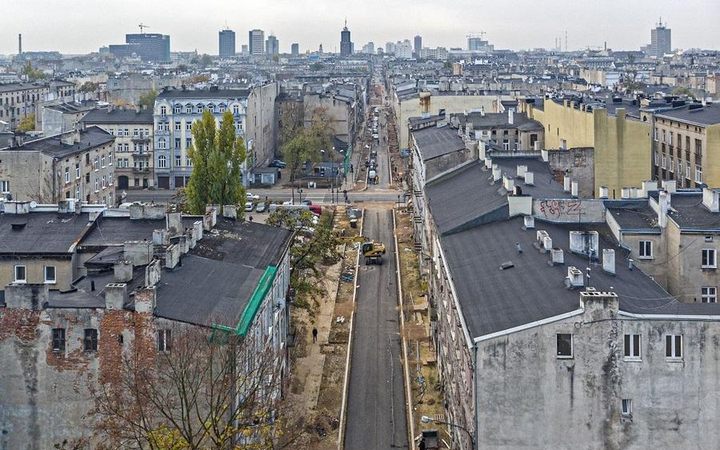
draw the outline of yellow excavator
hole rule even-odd
[[[361,250],[365,260],[366,265],[375,264],[382,265],[382,255],[384,255],[386,251],[384,243],[373,241],[366,241],[361,244]]]

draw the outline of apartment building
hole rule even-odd
[[[610,198],[620,198],[622,188],[630,186],[640,186],[642,182],[652,178],[652,128],[649,122],[641,120],[640,105],[636,100],[626,100],[619,98],[567,98],[546,99],[522,99],[519,104],[520,112],[524,112],[531,118],[543,124],[545,131],[544,135],[545,147],[551,149],[594,148],[594,194],[599,197],[600,187],[608,187]]]
[[[693,188],[705,186],[720,186],[720,104],[708,104],[692,103],[673,108],[657,111],[652,115],[653,129],[653,177],[658,180],[676,180],[678,188]]]
[[[224,206],[225,217],[219,217],[213,207],[203,216],[183,216],[179,213],[166,213],[164,205],[132,205],[129,210],[89,211],[86,205],[72,213],[76,219],[64,222],[69,216],[45,207],[46,213],[25,205],[14,208],[23,214],[8,213],[7,205],[4,223],[29,222],[22,230],[0,227],[0,240],[22,247],[34,246],[35,251],[53,253],[61,244],[37,235],[42,232],[62,232],[62,245],[75,238],[72,260],[82,277],[74,277],[68,290],[32,277],[29,265],[25,281],[16,279],[4,286],[0,309],[0,354],[4,362],[0,372],[0,422],[7,431],[0,440],[8,448],[49,448],[81,438],[89,447],[99,447],[102,436],[96,435],[95,405],[90,389],[102,383],[120,387],[123,359],[141,355],[147,363],[162,364],[161,354],[174,351],[173,340],[188,330],[222,339],[232,336],[249,358],[260,359],[259,355],[274,355],[264,376],[280,379],[261,394],[269,401],[282,395],[283,380],[289,372],[287,347],[289,315],[286,299],[288,289],[291,231],[262,224],[235,221],[233,206]],[[55,259],[36,253],[37,264],[51,267]],[[42,225],[52,215],[57,222]],[[57,270],[57,279],[70,279]],[[243,363],[238,370],[251,370]]]
[[[35,113],[37,105],[47,97],[50,91],[49,86],[43,83],[15,83],[13,84],[0,84],[0,121],[4,121],[9,123],[11,129],[15,129],[21,120],[30,115]]]
[[[153,136],[154,122],[152,110],[130,109],[116,109],[112,108],[92,111],[84,116],[81,121],[83,127],[91,127],[96,126],[115,136],[115,185],[117,190],[150,188],[155,186],[155,179],[154,170],[155,162],[153,154]]]
[[[192,171],[192,162],[187,151],[193,146],[192,124],[201,118],[204,111],[210,111],[219,122],[226,111],[231,112],[234,119],[236,136],[244,138],[249,158],[243,171],[243,179],[247,186],[253,178],[253,169],[266,167],[275,156],[277,129],[275,117],[275,99],[278,93],[277,83],[269,83],[246,89],[219,89],[215,87],[203,90],[167,89],[160,93],[156,100],[154,110],[154,129],[155,173],[157,187],[173,189],[186,186]]]
[[[116,203],[114,173],[115,167],[114,136],[98,127],[90,127],[85,129],[26,142],[19,146],[3,148],[0,152],[0,190],[6,198],[41,203],[55,203],[68,199],[76,199],[90,203],[104,203],[111,206]]]
[[[694,216],[681,209],[693,200],[676,198],[667,203],[667,191],[653,191],[652,184],[643,186],[651,198],[631,200],[629,187],[619,200],[581,198],[571,176],[559,184],[551,167],[542,157],[500,155],[460,163],[431,179],[413,173],[413,191],[422,202],[413,201],[414,223],[424,231],[416,234],[422,270],[427,273],[434,342],[445,398],[445,421],[464,427],[470,436],[456,426],[446,428],[453,448],[533,448],[540,442],[547,448],[585,448],[712,447],[720,436],[713,432],[691,432],[713,429],[715,405],[705,394],[720,373],[705,363],[720,359],[720,350],[711,343],[720,338],[720,306],[707,291],[705,301],[682,302],[633,262],[630,240],[618,237],[612,218],[633,202],[655,203],[668,220],[698,225],[694,236],[687,235],[688,259],[679,258],[677,265],[690,265],[677,273],[689,285],[712,287],[712,280],[697,281],[713,269],[717,250],[701,229],[711,220],[718,224],[716,191],[700,192],[706,204]],[[629,213],[624,224],[627,232],[633,220]]]

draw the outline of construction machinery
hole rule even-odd
[[[366,265],[375,264],[382,265],[382,257],[386,251],[384,243],[373,241],[366,241],[361,244],[361,250],[365,260]]]

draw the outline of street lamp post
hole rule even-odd
[[[447,425],[452,427],[457,428],[465,432],[468,436],[470,440],[472,450],[476,448],[473,436],[468,429],[463,426],[456,424],[440,420],[434,419],[428,416],[421,416],[421,422],[427,424],[431,423]]]

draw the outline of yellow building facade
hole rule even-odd
[[[585,110],[582,104],[578,109],[571,102],[566,100],[561,104],[551,100],[546,100],[542,109],[534,107],[532,103],[521,101],[519,105],[521,112],[526,112],[529,117],[542,123],[545,129],[545,147],[549,149],[555,148],[566,149],[580,147],[594,147],[594,196],[598,195],[600,186],[608,186],[609,198],[619,198],[622,187],[640,187],[643,181],[652,179],[652,141],[650,124],[626,117],[624,109],[618,108],[615,115],[609,115],[606,109]]]

